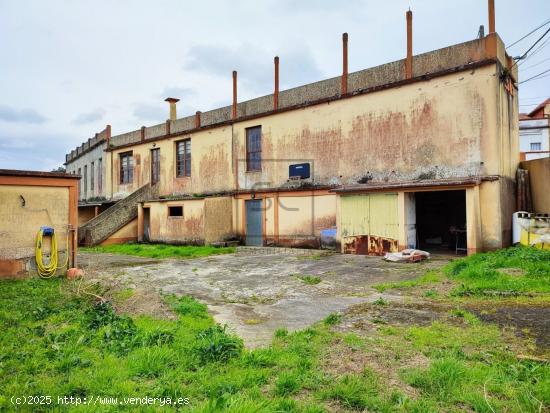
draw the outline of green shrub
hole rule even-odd
[[[453,390],[457,389],[466,378],[467,367],[461,362],[453,358],[444,358],[433,362],[427,370],[413,370],[406,376],[408,383],[412,386],[421,389],[423,392],[440,400],[444,400],[449,397]]]
[[[279,396],[285,396],[296,393],[300,389],[301,385],[301,381],[297,374],[286,372],[282,372],[279,376],[275,384],[275,394]]]
[[[165,371],[172,368],[178,364],[178,358],[176,353],[168,347],[158,346],[151,347],[146,347],[137,349],[128,355],[128,366],[131,374],[135,376],[150,377],[158,377]]]
[[[207,307],[205,304],[201,303],[194,298],[190,296],[183,296],[178,298],[172,298],[172,308],[179,314],[184,316],[188,316],[201,318],[205,318],[209,317]]]
[[[326,316],[324,320],[323,319],[324,324],[329,325],[335,325],[341,322],[342,317],[340,314],[336,313],[332,313],[327,316]]]
[[[283,338],[288,336],[288,330],[285,328],[279,328],[275,331],[274,336],[277,338]]]
[[[243,342],[238,336],[228,333],[226,324],[222,327],[221,325],[217,324],[200,332],[197,336],[197,343],[195,349],[201,362],[226,362],[231,358],[239,356],[243,349]]]

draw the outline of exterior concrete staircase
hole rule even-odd
[[[82,226],[78,228],[78,235],[79,245],[88,246],[94,246],[99,244],[138,216],[138,203],[154,198],[158,198],[158,184],[152,186],[148,184],[146,184],[125,198],[121,200],[92,219]]]

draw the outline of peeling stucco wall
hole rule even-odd
[[[59,187],[0,185],[0,221],[2,225],[0,231],[0,260],[34,257],[35,249],[36,235],[41,226],[48,226],[53,227],[57,235],[58,251],[64,253],[66,246],[67,227],[69,223],[69,189],[65,187]],[[48,246],[45,251],[50,251]]]

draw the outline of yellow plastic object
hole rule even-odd
[[[62,266],[58,267],[58,261],[57,240],[55,232],[51,235],[51,249],[49,263],[44,263],[42,248],[44,236],[42,228],[37,232],[35,251],[35,259],[39,276],[43,278],[49,278],[53,277],[58,269],[61,269],[66,267],[68,263],[69,251],[69,236],[67,232],[66,254],[65,262]]]
[[[520,221],[521,230],[520,235],[520,245],[531,246],[541,249],[550,250],[550,218],[537,216],[526,218],[522,218]]]

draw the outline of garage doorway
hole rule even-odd
[[[415,193],[416,221],[416,227],[417,245],[421,249],[433,252],[466,254],[467,250],[466,217],[466,195],[465,190],[450,190],[448,191],[420,192]]]

